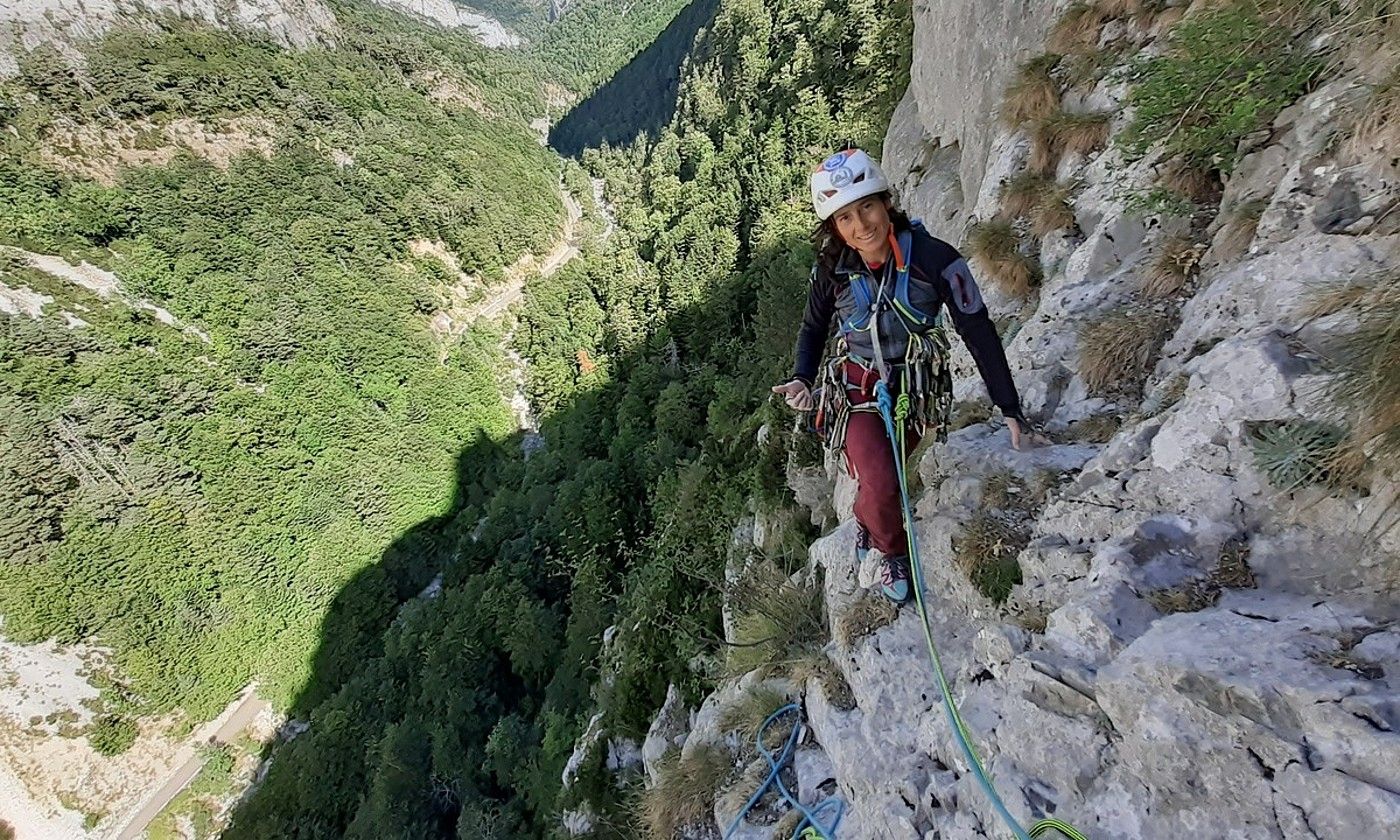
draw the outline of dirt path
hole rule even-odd
[[[159,787],[148,796],[115,836],[119,840],[134,840],[143,834],[151,822],[195,777],[206,762],[196,749],[197,744],[228,744],[242,732],[266,706],[250,685],[220,716],[199,729],[177,756],[180,762]]]
[[[470,305],[446,311],[434,327],[446,344],[450,344],[462,336],[477,319],[497,319],[503,316],[509,308],[523,299],[525,285],[530,278],[550,276],[579,253],[579,223],[582,217],[582,209],[575,197],[560,184],[560,189],[566,212],[565,223],[559,240],[542,258],[532,253],[524,255],[505,270],[505,278],[502,283],[487,289],[485,297]],[[453,298],[460,293],[454,289]]]

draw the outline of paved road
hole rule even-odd
[[[141,807],[127,822],[124,827],[116,836],[117,840],[135,840],[143,834],[151,822],[195,777],[203,766],[206,759],[192,746],[185,746],[176,757],[184,759],[170,774],[162,786],[148,797]],[[246,728],[267,705],[253,691],[247,690],[231,711],[227,710],[221,715],[223,719],[212,734],[200,733],[198,737],[206,743],[227,744]]]

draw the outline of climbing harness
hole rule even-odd
[[[894,370],[884,359],[880,331],[880,312],[893,308],[907,335],[904,358],[897,366],[901,395],[907,396],[909,422],[921,436],[933,428],[939,441],[945,439],[952,403],[952,390],[949,342],[939,314],[928,315],[917,307],[909,297],[911,230],[902,231],[897,237],[890,232],[891,259],[878,286],[873,288],[869,278],[862,274],[851,276],[850,287],[856,306],[852,314],[841,322],[836,348],[823,368],[814,426],[831,451],[842,451],[851,412],[877,412],[874,402],[853,403],[848,390],[855,388],[863,391],[871,377],[888,382]],[[868,359],[850,350],[847,337],[857,333],[869,334],[875,359]],[[860,383],[851,381],[846,363],[853,363],[863,371]]]
[[[730,840],[752,808],[758,803],[769,788],[775,786],[780,796],[794,809],[801,813],[803,817],[788,840],[836,840],[836,831],[844,812],[844,802],[835,795],[808,809],[787,788],[781,780],[781,770],[790,762],[803,730],[800,704],[790,703],[773,712],[759,728],[755,736],[755,747],[769,765],[769,774],[731,822],[724,834],[724,840]],[[763,738],[765,731],[780,718],[789,712],[796,713],[797,717],[779,755],[775,757],[765,746]],[[824,824],[819,818],[825,812],[832,812],[831,821]]]
[[[952,692],[935,645],[924,592],[924,581],[909,498],[905,468],[905,447],[904,428],[909,409],[909,402],[905,393],[893,398],[885,381],[876,383],[876,402],[893,449],[902,514],[907,536],[914,594],[928,651],[942,696],[942,705],[955,738],[971,771],[998,814],[1018,840],[1042,837],[1052,830],[1071,840],[1087,840],[1083,834],[1066,823],[1055,819],[1043,819],[1033,824],[1029,832],[1012,816],[1000,797],[971,743],[971,738],[952,698]]]

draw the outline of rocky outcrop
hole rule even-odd
[[[41,44],[51,44],[70,60],[80,64],[81,56],[76,45],[85,40],[95,38],[119,26],[148,27],[161,15],[173,15],[228,29],[248,30],[264,34],[283,46],[299,48],[335,42],[338,20],[324,0],[8,0],[0,6],[0,78],[18,73],[18,57]],[[447,0],[371,0],[380,5],[430,21],[443,27],[464,29],[488,47],[518,47],[523,41],[495,19]]]
[[[1400,543],[1395,477],[1377,474],[1362,493],[1275,489],[1255,461],[1253,432],[1264,423],[1337,420],[1318,346],[1355,322],[1347,312],[1318,316],[1306,306],[1319,289],[1368,285],[1400,268],[1400,180],[1387,153],[1346,142],[1361,94],[1357,79],[1346,77],[1319,87],[1282,112],[1270,130],[1246,139],[1244,158],[1224,186],[1219,218],[1207,228],[1134,212],[1125,196],[1157,181],[1160,154],[1129,162],[1116,150],[1065,157],[1056,176],[1076,186],[1073,226],[1038,241],[1046,280],[1028,303],[987,293],[995,314],[1018,325],[1006,349],[1027,409],[1062,443],[1026,452],[1011,451],[1004,427],[988,423],[958,430],[916,465],[923,489],[914,514],[931,601],[932,632],[966,724],[1011,812],[1026,824],[1053,814],[1099,840],[1171,837],[1348,838],[1385,835],[1400,819],[1400,607],[1392,589]],[[803,701],[811,733],[847,806],[840,838],[983,838],[1007,834],[971,774],[945,720],[915,608],[854,641],[840,629],[861,603],[872,570],[854,568],[849,507],[833,503],[809,469],[789,471],[816,521],[844,522],[811,546],[811,569],[820,571],[834,640],[826,648],[855,700],[828,698],[825,680],[809,679]],[[885,140],[885,162],[907,208],[955,242],[966,220],[995,214],[1001,180],[1024,167],[1029,139],[992,121],[1011,67],[1037,51],[1054,3],[947,3],[916,10],[914,79]],[[1176,299],[1155,303],[1169,327],[1139,395],[1094,393],[1082,368],[1080,329],[1119,306],[1142,303],[1141,283],[1167,238],[1189,232],[1201,244],[1201,272]],[[1010,475],[1051,486],[1043,503],[1021,508],[1020,582],[1000,607],[972,586],[953,558],[990,485]],[[1120,424],[1104,443],[1067,442],[1079,422],[1106,416]],[[971,360],[961,356],[955,389],[960,400],[986,399]],[[1098,108],[1117,110],[1127,91],[1103,82],[1089,96]],[[1229,221],[1245,206],[1259,221],[1243,235]]]
[[[13,0],[0,6],[0,76],[10,75],[18,71],[17,56],[41,44],[52,44],[74,60],[79,58],[73,43],[97,37],[119,25],[142,26],[160,14],[171,14],[227,28],[249,29],[263,33],[285,46],[301,47],[333,40],[337,21],[329,7],[320,0]]]

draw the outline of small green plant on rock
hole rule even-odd
[[[1290,492],[1306,485],[1326,482],[1329,478],[1329,465],[1337,453],[1344,436],[1343,430],[1331,425],[1313,421],[1300,420],[1274,424],[1264,424],[1255,429],[1251,441],[1256,466],[1275,488],[1283,492]]]
[[[110,714],[99,717],[87,734],[89,742],[95,751],[106,756],[120,755],[134,745],[138,735],[138,729],[135,723],[128,718]]]

